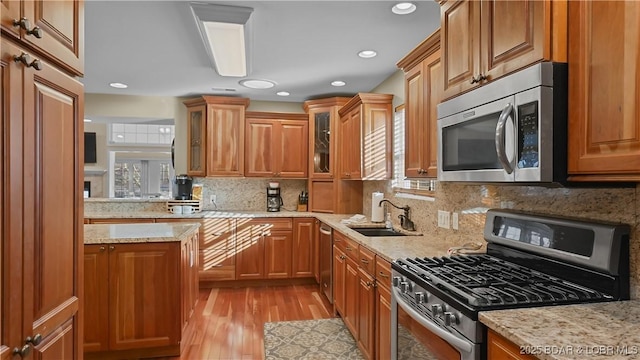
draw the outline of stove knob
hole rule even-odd
[[[400,284],[400,288],[402,292],[403,293],[407,293],[409,290],[409,283],[405,281],[402,281]]]
[[[444,315],[444,321],[446,326],[451,326],[459,323],[457,316],[452,312],[445,312]]]
[[[399,287],[400,281],[401,283],[401,278],[398,276],[394,276],[392,280],[392,283],[394,287]]]
[[[443,309],[442,305],[438,304],[433,304],[431,307],[432,316],[435,318],[443,311]]]
[[[414,295],[416,303],[419,304],[423,304],[425,301],[426,297],[424,293],[420,292],[416,292]]]

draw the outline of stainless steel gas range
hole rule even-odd
[[[500,309],[622,300],[629,298],[629,226],[625,225],[555,217],[496,209],[487,211],[484,236],[488,243],[486,254],[455,255],[448,257],[399,259],[392,263],[392,359],[484,359],[486,351],[486,329],[478,320],[478,312]]]

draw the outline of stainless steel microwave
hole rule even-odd
[[[497,182],[512,183],[565,183],[567,176],[567,63],[542,62],[509,75],[438,105],[438,180],[445,181],[487,183]]]

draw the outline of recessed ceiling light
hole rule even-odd
[[[85,122],[92,122],[92,120],[90,119],[85,118],[84,121]]]
[[[412,3],[408,2],[402,2],[398,3],[392,7],[392,12],[399,15],[404,15],[409,14],[415,11],[416,9],[416,5]]]
[[[363,50],[358,53],[358,54],[359,57],[364,58],[372,58],[376,56],[377,54],[377,52],[373,50]]]
[[[247,79],[239,82],[239,84],[248,88],[255,89],[267,89],[271,88],[275,86],[275,82],[269,80]]]
[[[123,89],[128,88],[128,85],[124,84],[125,83],[114,82],[112,83],[111,83],[108,85],[114,88]]]
[[[290,94],[289,92],[285,91],[280,91],[276,93],[276,95],[281,96],[289,96]]]
[[[331,85],[336,87],[340,87],[345,85],[347,84],[343,81],[338,80],[331,82]]]

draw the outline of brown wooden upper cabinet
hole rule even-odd
[[[443,83],[440,50],[440,31],[437,30],[396,64],[405,72],[405,174],[407,178],[437,178],[437,105],[442,97],[442,87]]]
[[[336,136],[339,117],[338,110],[348,102],[351,98],[341,97],[333,97],[331,98],[305,101],[303,107],[309,118],[309,179],[333,179],[336,171],[337,154],[337,145]]]
[[[444,80],[444,98],[447,99],[522,68],[543,60],[566,62],[567,56],[567,1],[535,0],[507,1],[483,0],[475,1],[471,0],[441,1],[441,33]]]
[[[640,43],[640,3],[633,1],[612,2],[598,1],[571,1],[569,5],[569,109],[569,161],[568,165],[569,179],[573,181],[640,181],[640,110],[638,103],[640,84],[640,58],[637,54]]]
[[[187,107],[188,134],[187,173],[192,176],[242,176],[244,171],[244,146],[245,110],[249,103],[249,99],[245,98],[214,96],[203,96],[198,98],[185,101],[184,103]]]
[[[338,161],[340,165],[340,178],[352,180],[382,180],[391,178],[392,144],[392,103],[393,95],[370,93],[358,93],[339,110],[340,120],[338,139],[338,146],[341,159]]]
[[[308,116],[304,114],[274,113],[261,112],[247,112],[245,148],[246,159],[245,164],[245,177],[290,178],[306,178],[308,169]]]
[[[84,1],[65,1],[27,0],[25,1],[4,1],[0,2],[1,25],[3,33],[18,40],[36,50],[37,55],[46,56],[48,60],[74,75],[83,75],[84,69]]]

